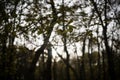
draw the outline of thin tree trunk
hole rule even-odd
[[[106,71],[105,68],[106,70],[105,61],[105,53],[106,52],[102,51],[102,63],[103,75],[102,79],[105,80],[106,80]]]
[[[48,56],[46,69],[46,74],[45,72],[46,78],[46,80],[52,80],[52,73],[51,69],[52,65],[52,51],[51,44],[50,44],[47,46]]]
[[[64,49],[66,53],[67,56],[66,61],[66,68],[67,80],[71,80],[70,75],[70,71],[69,67],[70,63],[69,65],[70,58],[69,60],[69,55],[66,44],[66,37],[64,40]]]
[[[100,49],[99,37],[98,33],[99,35],[99,28],[97,28],[97,40],[98,52],[98,61],[97,59],[98,64],[97,65],[98,69],[97,80],[101,80],[101,62]]]
[[[75,78],[75,80],[78,80],[78,76],[77,73],[73,67],[69,64],[68,65],[70,69],[71,69],[74,74]],[[67,64],[67,63],[66,59],[64,59],[57,51],[57,55],[62,59],[65,64],[66,66]]]
[[[66,32],[63,36],[64,51],[66,52],[66,72],[67,80],[71,80],[70,76],[69,63],[69,56],[70,56],[67,49],[67,45]],[[65,18],[64,5],[64,0],[62,0],[62,10],[63,8],[62,13],[63,26],[63,31],[67,30],[66,29],[65,22]]]
[[[108,63],[108,69],[110,80],[116,80],[114,66],[113,57],[114,57],[113,53],[112,53],[110,48],[108,44],[107,33],[107,24],[108,26],[107,19],[107,0],[105,0],[105,9],[104,13],[105,17],[105,27],[104,25],[103,30],[104,42],[105,46],[107,55],[108,61],[107,59]]]
[[[81,69],[81,64],[78,54],[77,56],[77,64],[78,68],[75,70],[78,70],[78,72],[76,71],[78,74],[78,80],[82,80],[80,79],[82,75],[81,76],[82,67]]]
[[[90,80],[94,80],[93,74],[92,63],[92,56],[91,58],[92,50],[92,40],[91,39],[93,38],[89,39],[88,46],[88,55],[89,61],[90,73]],[[91,54],[90,52],[91,49]]]
[[[82,55],[82,58],[80,70],[80,75],[81,73],[80,79],[82,80],[86,80],[85,65],[84,62],[85,50],[86,43],[85,45],[86,41],[86,34],[85,37],[83,40]]]
[[[57,64],[55,59],[54,58],[53,69],[52,67],[53,71],[53,80],[57,80]]]
[[[41,57],[42,59],[42,64],[39,65],[42,65],[42,73],[41,71],[42,75],[41,76],[42,80],[45,80],[45,76],[46,78],[45,73],[45,59],[44,52],[43,52]]]

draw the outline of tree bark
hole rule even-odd
[[[103,26],[103,30],[104,42],[106,50],[108,61],[107,59],[108,63],[108,69],[110,80],[116,80],[115,72],[114,68],[114,64],[113,59],[114,56],[108,44],[107,33],[107,24],[108,26],[107,19],[107,0],[105,0],[105,9],[104,13],[105,19],[105,26]]]
[[[85,37],[83,40],[82,55],[82,58],[80,70],[80,75],[81,73],[80,79],[82,80],[86,80],[85,76],[86,78],[85,65],[84,60],[85,52],[86,40],[86,34]]]
[[[92,50],[92,38],[90,38],[88,44],[88,55],[89,61],[90,73],[90,80],[94,80],[93,74],[92,61],[92,56],[91,58]],[[90,52],[91,49],[91,54]]]
[[[46,69],[46,74],[45,72],[46,78],[46,80],[52,80],[52,73],[51,69],[52,65],[52,51],[51,44],[50,44],[47,46],[48,56]]]
[[[73,67],[69,64],[68,65],[68,66],[73,72],[76,80],[79,80],[78,77],[77,73]],[[66,66],[67,64],[66,58],[65,60],[59,53],[58,53],[56,54],[62,59],[65,64]]]
[[[57,20],[57,14],[56,9],[54,3],[54,1],[52,0],[50,0],[49,4],[51,5],[52,11],[52,16],[53,18],[49,26],[49,28],[47,32],[47,36],[45,37],[43,45],[35,52],[35,55],[31,63],[31,65],[27,72],[25,79],[28,80],[29,79],[30,80],[34,80],[34,74],[36,66],[37,61],[38,61],[41,54],[44,53],[44,49],[45,49],[49,41],[49,39],[53,30],[55,24]]]
[[[57,80],[57,64],[55,59],[54,58],[53,69],[52,67],[53,71],[53,80]]]
[[[97,41],[98,53],[98,58],[97,62],[98,64],[97,65],[98,69],[97,76],[97,80],[101,80],[101,62],[100,49],[99,37],[98,33],[99,35],[99,28],[97,28]]]

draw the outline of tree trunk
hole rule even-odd
[[[94,80],[93,74],[92,61],[92,56],[91,58],[92,50],[92,40],[91,39],[93,38],[90,38],[88,44],[88,55],[89,61],[90,73],[90,80]],[[91,50],[91,54],[90,51],[89,50]]]
[[[85,50],[86,43],[85,45],[86,41],[86,34],[85,37],[83,40],[82,55],[82,58],[80,70],[81,77],[80,75],[80,80],[86,80],[85,65],[84,62]]]
[[[105,80],[106,80],[106,76],[107,78],[106,73],[106,72],[105,59],[105,52],[102,51],[102,63],[103,75],[102,79]]]
[[[68,67],[72,70],[73,74],[74,72],[75,80],[79,80],[78,77],[77,73],[73,67],[69,64],[68,63]],[[66,58],[65,60],[59,53],[57,53],[60,58],[62,59],[65,64],[66,66],[67,64]]]
[[[46,74],[45,72],[46,78],[46,80],[52,80],[52,73],[51,69],[52,65],[52,51],[51,44],[50,44],[47,46],[48,56],[46,69]]]
[[[104,0],[104,5],[105,3],[104,8],[104,14],[105,20],[103,21],[100,13],[98,9],[97,4],[93,1],[95,0],[90,0],[93,5],[96,12],[97,13],[103,29],[104,42],[106,50],[108,60],[107,64],[108,62],[108,71],[110,79],[111,80],[116,80],[115,77],[116,79],[115,75],[114,64],[113,59],[113,55],[111,51],[110,52],[110,48],[108,44],[107,33],[107,25],[108,27],[107,20],[107,9],[108,5],[106,4],[108,4],[107,0]]]
[[[108,61],[107,59],[108,63],[108,68],[109,76],[111,80],[116,80],[115,72],[114,67],[113,57],[114,57],[113,53],[112,53],[110,48],[108,44],[107,33],[107,24],[108,26],[107,19],[107,0],[105,0],[105,9],[104,13],[105,19],[105,26],[103,26],[103,30],[104,42],[106,50]]]
[[[57,64],[55,59],[54,58],[53,69],[52,67],[53,71],[53,80],[57,80]]]
[[[98,52],[98,58],[97,62],[98,64],[97,65],[98,69],[97,76],[97,80],[101,80],[101,62],[100,49],[99,37],[98,33],[99,35],[99,28],[97,28],[97,40]]]
[[[45,49],[49,41],[49,39],[53,30],[55,23],[56,25],[57,18],[57,14],[54,2],[53,0],[50,0],[49,4],[51,5],[52,11],[52,16],[53,18],[49,26],[49,28],[47,32],[47,36],[45,37],[43,45],[35,52],[35,55],[33,59],[30,67],[27,72],[26,79],[29,80],[27,79],[34,80],[34,73],[36,68],[36,64],[39,59],[40,56],[43,52],[44,54],[44,49]]]

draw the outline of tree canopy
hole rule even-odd
[[[0,79],[5,80],[62,80],[119,80],[120,68],[120,10],[120,0],[2,0],[0,3],[0,73]]]

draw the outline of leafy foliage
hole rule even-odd
[[[120,32],[119,34],[120,28],[119,9],[120,3],[119,5],[119,0],[79,0],[39,0],[2,0],[0,3],[0,73],[0,79],[5,80],[29,80],[27,79],[36,80],[47,80],[48,76],[52,80],[110,80],[114,80],[114,77],[116,78],[115,80],[119,80],[120,68],[120,54],[119,56],[120,50]]]

